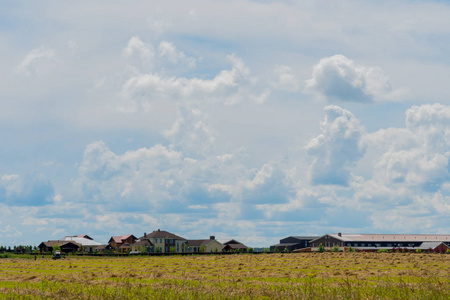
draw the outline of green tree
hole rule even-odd
[[[331,250],[333,252],[339,252],[339,246],[338,245],[334,245]]]
[[[54,253],[56,251],[60,251],[61,249],[61,248],[57,243],[53,245],[52,249],[52,253]]]
[[[275,252],[277,252],[275,253],[279,252],[278,246],[275,246],[274,250],[272,251]]]
[[[419,248],[417,248],[416,251],[416,253],[421,253],[421,249]]]
[[[320,243],[318,249],[319,252],[324,252],[325,250],[325,248],[322,243]]]
[[[169,253],[176,253],[176,248],[174,246],[170,246],[172,247],[169,247]]]
[[[205,247],[206,246],[202,245],[200,246],[198,251],[200,252],[198,253],[204,253],[205,251]]]
[[[355,251],[350,245],[349,248],[346,250],[349,252],[355,252]]]

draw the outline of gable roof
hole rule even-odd
[[[197,240],[187,240],[189,248],[190,247],[196,247],[205,246],[214,241],[216,241],[220,244],[221,244],[220,242],[214,239],[201,239]]]
[[[225,242],[221,243],[224,245],[235,244],[240,244],[244,245],[242,243],[236,240],[232,239],[230,240],[229,240]]]
[[[441,245],[443,245],[448,248],[450,248],[445,244],[442,242],[424,242],[418,247],[422,250],[426,250],[433,249],[433,250],[437,248]]]
[[[153,246],[153,244],[147,239],[142,239],[144,240],[140,240],[132,244],[132,246]]]
[[[156,231],[151,232],[153,233],[147,234],[145,235],[140,238],[140,240],[145,239],[158,238],[171,239],[186,240],[186,239],[171,233],[166,231],[160,230],[159,229]]]
[[[113,241],[117,244],[124,243],[124,241],[130,237],[134,238],[133,239],[133,240],[137,240],[137,239],[134,235],[130,234],[126,235],[112,236],[109,241],[109,242]]]
[[[48,248],[52,248],[54,245],[58,244],[58,246],[62,247],[67,246],[78,247],[81,245],[77,243],[72,241],[54,240],[50,240],[46,242],[42,242],[39,246],[40,249],[42,245]]]
[[[235,244],[230,243],[225,245],[224,245],[223,249],[227,248],[234,249],[247,249],[248,247],[241,243]]]

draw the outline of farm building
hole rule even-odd
[[[130,248],[131,247],[121,247],[125,244],[130,244],[134,243],[137,239],[134,235],[130,234],[126,235],[122,235],[116,236],[111,237],[108,243],[112,248],[118,250],[122,252],[128,252]]]
[[[93,240],[93,238],[92,238],[87,235],[76,235],[74,236],[66,236],[63,238],[59,240],[62,241],[71,241],[76,243],[82,246],[83,247],[81,247],[84,252],[91,252],[89,253],[95,252],[95,248],[102,245],[101,243]]]
[[[143,253],[150,253],[154,252],[154,247],[152,243],[147,239],[142,239],[144,240],[140,240],[132,244],[131,245],[131,252],[135,252],[136,253],[138,252]]]
[[[223,243],[224,247],[223,245],[222,251],[247,251],[248,247],[242,243],[233,239]]]
[[[140,239],[140,241],[149,240],[154,247],[155,252],[167,253],[172,251],[179,253],[183,253],[187,252],[187,247],[186,243],[187,241],[186,239],[169,232],[158,229],[149,234],[145,233]]]
[[[450,247],[450,235],[426,234],[346,234],[338,233],[336,234],[327,234],[315,239],[310,242],[312,249],[316,248],[322,245],[326,248],[330,248],[335,246],[342,247],[351,247],[358,250],[365,251],[375,251],[379,249],[404,249],[412,251],[416,249],[427,250],[437,249],[433,251],[436,251]]]
[[[194,252],[192,253],[203,252],[207,253],[210,252],[219,252],[222,250],[223,246],[220,242],[215,239],[215,236],[210,236],[210,238],[208,239],[191,240],[187,240],[188,250],[188,252]]]
[[[38,247],[41,253],[47,252],[51,252],[53,251],[53,247],[57,244],[60,248],[63,253],[68,253],[77,251],[81,246],[81,245],[71,241],[50,240],[46,242],[42,242]]]
[[[274,245],[270,246],[270,251],[273,252],[277,250],[280,251],[287,251],[291,252],[298,249],[306,248],[310,247],[310,241],[314,239],[318,238],[318,236],[290,236],[283,239],[281,239],[279,244]]]

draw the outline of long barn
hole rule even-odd
[[[450,235],[434,234],[357,234],[329,233],[310,241],[311,248],[316,248],[320,245],[329,248],[337,246],[346,248],[351,247],[358,250],[367,251],[375,251],[378,249],[389,249],[400,248],[410,250],[420,249],[423,250],[445,251],[450,248]]]

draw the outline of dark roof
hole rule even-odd
[[[111,249],[111,246],[108,244],[104,245],[101,245],[95,246],[92,248],[98,250]]]
[[[136,242],[131,245],[135,246],[153,246],[153,244],[147,239],[143,239],[145,240],[141,240]]]
[[[301,243],[280,243],[278,244],[270,246],[273,247],[285,247],[294,246],[299,244]]]
[[[215,240],[216,239],[202,239],[198,240],[187,240],[189,248],[190,247],[197,247],[204,246]]]
[[[238,241],[237,241],[233,239],[228,241],[224,243],[223,244],[223,245],[236,244],[240,244],[244,245]]]
[[[294,238],[300,240],[311,240],[319,238],[319,236],[290,236],[285,238]]]
[[[247,249],[248,247],[241,243],[237,244],[227,244],[223,247],[225,248],[228,247],[232,249]]]
[[[160,230],[156,230],[158,231],[153,231],[152,233],[148,234],[145,235],[140,238],[140,240],[146,239],[157,238],[171,239],[186,240],[186,239],[171,233],[166,231]]]
[[[52,241],[42,242],[39,246],[39,247],[44,246],[48,248],[50,248],[57,244],[61,247],[66,246],[68,246],[69,244],[73,244],[72,245],[77,247],[81,246],[77,243],[70,241],[54,240],[50,240]]]

